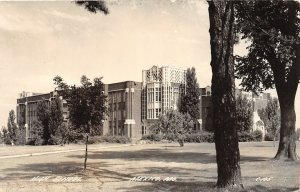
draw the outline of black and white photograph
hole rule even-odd
[[[96,1],[60,0],[0,0],[0,121],[0,192],[166,192],[180,192],[300,192],[300,92],[298,88],[300,81],[300,0],[100,0]]]

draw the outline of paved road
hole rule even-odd
[[[17,146],[13,147],[9,146],[7,146],[8,149],[11,148],[10,150],[2,151],[2,153],[0,157],[0,159],[7,159],[24,157],[35,156],[47,155],[52,154],[67,153],[81,151],[85,151],[85,146],[79,145],[72,145],[68,146],[62,146],[63,147],[54,146],[49,149],[49,146],[44,146],[45,148],[40,147],[36,148],[33,146],[21,146],[21,149]],[[110,144],[102,145],[104,144],[99,144],[97,145],[93,145],[88,147],[89,152],[90,151],[98,151],[104,149],[109,149],[116,148],[127,147],[135,145],[136,144]],[[42,151],[43,152],[38,152],[38,151]],[[13,155],[12,153],[13,150]]]

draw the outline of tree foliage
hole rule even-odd
[[[199,85],[197,81],[195,68],[193,67],[187,69],[186,78],[186,90],[185,94],[181,97],[180,107],[180,111],[183,113],[188,113],[194,121],[197,121],[200,117],[200,92]]]
[[[33,137],[37,136],[40,137],[39,134],[42,133],[41,139],[35,144],[39,144],[41,140],[43,143],[41,144],[58,144],[61,139],[62,133],[61,135],[63,124],[63,118],[62,103],[61,99],[57,96],[56,96],[50,100],[52,101],[45,100],[45,99],[37,103],[37,121],[35,122],[35,126],[32,126],[32,129],[38,129],[36,130],[31,130],[34,132]]]
[[[26,111],[25,107],[20,107],[19,115],[20,114],[18,117],[18,122],[17,123],[19,127],[22,126],[26,125],[25,124],[25,116],[26,112],[25,109]]]
[[[30,131],[30,136],[31,134],[32,139],[29,144],[37,145],[41,145],[47,143],[45,142],[44,133],[44,128],[41,122],[42,121],[33,121]]]
[[[42,138],[46,145],[51,137],[50,131],[49,128],[50,114],[50,110],[49,101],[45,100],[41,100],[43,101],[38,102],[37,107],[37,120],[36,125],[31,128],[34,129],[40,129],[40,127],[42,127],[41,132],[42,130]],[[36,131],[40,132],[40,130],[34,130],[32,131]],[[36,135],[35,133],[34,135]]]
[[[266,129],[268,133],[270,133],[274,138],[279,131],[280,125],[280,109],[279,105],[278,100],[277,98],[272,98],[267,102],[267,106],[265,108],[258,110],[258,113],[260,117],[264,123]]]
[[[62,103],[61,99],[57,96],[51,100],[49,115],[49,132],[51,140],[51,144],[58,144],[59,137],[63,136],[59,133],[62,131],[63,123],[64,117],[63,119]]]
[[[86,152],[85,156],[84,171],[86,168],[88,137],[92,130],[97,127],[102,126],[103,122],[108,111],[106,104],[107,97],[104,91],[104,85],[101,80],[103,78],[94,78],[92,83],[84,74],[81,78],[81,85],[79,86],[74,85],[70,86],[63,82],[63,79],[57,75],[54,79],[54,84],[58,86],[56,89],[60,91],[60,93],[67,102],[69,113],[69,119],[72,126],[76,128],[77,133],[86,133]]]
[[[281,115],[280,141],[277,153],[274,159],[283,160],[287,159],[294,160],[299,159],[296,153],[296,140],[295,125],[296,121],[295,106],[295,96],[297,91],[299,80],[300,52],[300,4],[296,1],[288,1],[275,0],[271,1],[245,1],[237,2],[237,9],[236,20],[237,30],[241,35],[241,39],[247,40],[249,44],[247,48],[248,54],[244,56],[236,56],[236,76],[242,79],[241,85],[247,90],[259,92],[275,86],[277,92],[280,105]]]
[[[103,78],[95,78],[92,83],[86,76],[82,76],[81,81],[81,86],[69,86],[63,82],[62,78],[58,76],[54,78],[54,82],[58,87],[67,103],[69,111],[69,119],[72,124],[77,127],[80,132],[86,133],[90,133],[92,127],[97,126],[101,126],[107,112],[107,106],[105,105],[106,101],[106,96],[104,93],[104,85],[101,80]]]
[[[296,46],[299,42],[300,23],[299,14],[300,8],[299,3],[291,1],[277,1],[253,1],[239,2],[237,5],[237,13],[236,17],[237,31],[241,36],[241,39],[247,40],[249,44],[247,48],[248,54],[244,56],[236,56],[236,76],[242,79],[241,85],[247,90],[258,91],[262,91],[269,88],[274,88],[275,83],[278,83],[277,88],[280,84],[291,83],[295,81],[292,77],[296,71]]]
[[[236,114],[235,118],[237,129],[239,132],[243,132],[245,131],[249,132],[252,128],[253,124],[253,107],[252,102],[247,99],[247,98],[242,96],[242,94],[238,94],[236,98]]]
[[[103,12],[105,15],[109,13],[109,11],[104,1],[75,1],[77,5],[84,6],[84,8],[88,10],[90,12],[95,13],[99,12]]]
[[[188,113],[183,114],[177,111],[172,109],[165,112],[165,114],[161,115],[158,120],[156,124],[152,127],[152,131],[156,133],[161,132],[164,136],[166,138],[173,138],[177,140],[180,144],[182,146],[183,146],[183,142],[185,135],[185,134],[190,133],[193,127],[193,121],[191,117]]]
[[[16,118],[14,110],[10,110],[8,120],[7,127],[12,144],[15,144],[17,141],[18,130],[16,129],[18,129],[17,125],[15,121],[16,121]]]
[[[3,136],[2,134],[3,139],[3,143],[6,144],[11,144],[10,136],[8,131],[6,127],[2,127],[2,132]]]

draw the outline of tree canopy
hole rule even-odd
[[[197,121],[200,117],[200,92],[199,85],[197,81],[196,75],[196,71],[194,67],[187,69],[186,78],[186,90],[184,95],[182,96],[180,104],[180,111],[183,113],[187,113],[191,116],[194,121]]]
[[[292,1],[277,1],[250,1],[237,3],[236,26],[237,32],[241,35],[241,39],[248,41],[248,54],[244,56],[236,56],[236,76],[242,79],[241,85],[248,91],[262,91],[271,88],[275,86],[279,88],[287,85],[292,86],[297,86],[298,82],[297,75],[297,61],[296,52],[300,51],[297,47],[300,44],[299,40],[300,30],[300,7],[298,2]]]
[[[62,77],[57,76],[53,79],[56,86],[57,84],[57,89],[63,97],[66,100],[69,112],[69,121],[76,129],[77,133],[86,133],[86,149],[84,165],[84,170],[86,170],[87,153],[88,153],[87,147],[88,143],[88,137],[92,130],[102,125],[108,110],[106,105],[107,97],[104,90],[105,88],[102,82],[102,78],[94,78],[92,83],[84,74],[81,78],[81,85],[79,86],[73,85],[71,86],[64,83]]]
[[[14,110],[11,110],[9,113],[8,121],[7,123],[7,127],[11,141],[15,144],[17,140],[18,130],[16,129],[18,129],[17,125],[15,121],[16,121],[16,118]]]
[[[246,98],[241,95],[243,94],[238,94],[236,98],[236,117],[235,115],[237,130],[241,132],[245,131],[249,131],[248,132],[252,129],[253,121],[253,106],[251,102]]]
[[[172,109],[167,111],[162,115],[159,118],[157,122],[154,126],[152,126],[154,130],[152,131],[156,132],[160,131],[167,138],[173,138],[177,140],[180,144],[182,146],[183,146],[183,142],[185,135],[191,131],[193,127],[193,121],[190,115],[186,113],[184,114],[180,113],[179,111],[175,110]]]
[[[293,1],[288,1],[275,0],[271,1],[244,1],[236,2],[237,6],[236,19],[237,32],[241,35],[241,39],[247,40],[249,44],[247,48],[248,52],[246,56],[236,56],[236,76],[242,79],[241,85],[247,90],[258,92],[275,87],[277,92],[280,105],[281,115],[280,141],[277,153],[275,159],[282,159],[299,160],[296,153],[295,126],[296,121],[295,106],[295,96],[297,91],[299,80],[300,52],[300,6],[299,2]]]
[[[267,102],[267,106],[265,108],[258,110],[258,113],[260,117],[264,123],[267,131],[269,133],[274,137],[275,137],[280,127],[280,110],[278,100],[277,98],[272,98]]]

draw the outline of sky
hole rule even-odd
[[[49,1],[45,2],[32,1],[0,2],[0,87],[1,91],[0,98],[0,126],[6,126],[9,111],[16,108],[16,102],[19,93],[23,91],[44,93],[54,90],[53,79],[58,74],[69,84],[78,84],[82,75],[86,75],[91,79],[102,76],[105,83],[112,83],[129,80],[142,81],[142,69],[148,69],[154,65],[179,67],[185,69],[189,67],[195,67],[199,84],[202,88],[211,84],[208,5],[205,1],[193,0],[110,0],[107,5],[110,12],[107,16],[101,13],[94,14],[87,11],[82,7],[76,5],[72,2],[60,1]],[[235,49],[236,54],[246,54],[245,44],[239,44]],[[296,100],[296,113],[300,115],[300,107],[299,102],[300,94],[298,89]],[[272,94],[276,97],[276,92],[271,89]],[[300,127],[300,117],[296,125]]]

